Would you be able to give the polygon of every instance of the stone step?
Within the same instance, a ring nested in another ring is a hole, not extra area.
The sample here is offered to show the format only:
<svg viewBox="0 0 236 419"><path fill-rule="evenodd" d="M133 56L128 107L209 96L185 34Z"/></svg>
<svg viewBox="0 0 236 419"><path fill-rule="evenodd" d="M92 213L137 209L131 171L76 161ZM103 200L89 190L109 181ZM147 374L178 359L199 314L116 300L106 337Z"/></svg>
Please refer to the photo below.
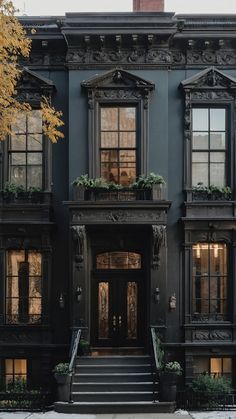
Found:
<svg viewBox="0 0 236 419"><path fill-rule="evenodd" d="M114 365L129 365L146 364L150 364L151 362L150 356L146 355L142 356L89 356L77 357L76 360L76 365L107 365L105 364Z"/></svg>
<svg viewBox="0 0 236 419"><path fill-rule="evenodd" d="M91 392L72 392L72 397L71 397L74 402L127 402L153 401L154 396L152 391L143 392L143 391L136 392L130 391L123 392L125 391L115 392L117 391L111 392L112 391L107 392L105 391L95 392L89 391Z"/></svg>
<svg viewBox="0 0 236 419"><path fill-rule="evenodd" d="M121 413L139 413L143 414L150 413L167 413L174 412L175 408L175 403L171 402L155 402L145 401L147 402L139 401L133 402L75 402L71 403L61 402L56 402L54 405L55 411L59 413L98 414Z"/></svg>
<svg viewBox="0 0 236 419"><path fill-rule="evenodd" d="M73 380L74 383L78 382L82 383L91 382L123 382L121 381L130 382L143 382L152 381L152 374L148 373L140 372L134 372L128 373L126 372L99 373L92 374L88 373L83 373L79 372L81 373L75 374L74 373Z"/></svg>
<svg viewBox="0 0 236 419"><path fill-rule="evenodd" d="M72 392L74 393L95 392L125 392L126 390L130 392L153 392L154 388L154 386L153 382L118 382L114 383L108 382L93 383L89 382L83 383L77 383L73 382L72 387Z"/></svg>
<svg viewBox="0 0 236 419"><path fill-rule="evenodd" d="M151 364L143 364L129 365L121 364L123 365L105 364L107 365L101 364L92 365L90 364L84 364L82 365L76 365L75 369L75 373L77 374L84 373L95 374L122 373L147 373L151 374L152 372Z"/></svg>

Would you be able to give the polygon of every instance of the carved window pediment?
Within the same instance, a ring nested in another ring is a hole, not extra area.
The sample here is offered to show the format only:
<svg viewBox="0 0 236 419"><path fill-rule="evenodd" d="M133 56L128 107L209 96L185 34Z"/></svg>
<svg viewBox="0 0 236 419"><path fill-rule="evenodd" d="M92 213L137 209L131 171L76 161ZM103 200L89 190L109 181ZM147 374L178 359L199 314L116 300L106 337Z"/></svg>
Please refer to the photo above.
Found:
<svg viewBox="0 0 236 419"><path fill-rule="evenodd" d="M236 89L236 78L233 77L213 67L204 69L204 70L185 80L181 82L181 86L182 86L184 90L196 90L220 88L226 89L225 88Z"/></svg>
<svg viewBox="0 0 236 419"><path fill-rule="evenodd" d="M32 71L25 67L24 67L19 81L17 87L17 99L21 101L28 102L34 105L38 105L41 100L42 96L51 96L55 88L53 81L48 79L37 73Z"/></svg>
<svg viewBox="0 0 236 419"><path fill-rule="evenodd" d="M114 69L111 71L109 71L101 75L97 75L88 80L81 83L81 86L88 89L104 89L108 88L119 89L130 89L147 90L149 91L154 89L155 85L151 82L150 82L131 73L120 69Z"/></svg>

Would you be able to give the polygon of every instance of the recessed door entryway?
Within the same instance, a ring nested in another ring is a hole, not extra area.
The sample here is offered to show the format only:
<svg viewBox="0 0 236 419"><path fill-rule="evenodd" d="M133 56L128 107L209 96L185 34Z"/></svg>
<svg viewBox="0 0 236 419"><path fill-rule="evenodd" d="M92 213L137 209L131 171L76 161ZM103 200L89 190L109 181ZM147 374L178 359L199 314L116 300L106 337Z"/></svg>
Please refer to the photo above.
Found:
<svg viewBox="0 0 236 419"><path fill-rule="evenodd" d="M97 255L96 260L96 268L92 278L92 332L91 341L94 346L123 347L131 346L135 347L143 345L145 316L146 309L145 302L144 276L142 270L141 255L133 252L111 252Z"/></svg>

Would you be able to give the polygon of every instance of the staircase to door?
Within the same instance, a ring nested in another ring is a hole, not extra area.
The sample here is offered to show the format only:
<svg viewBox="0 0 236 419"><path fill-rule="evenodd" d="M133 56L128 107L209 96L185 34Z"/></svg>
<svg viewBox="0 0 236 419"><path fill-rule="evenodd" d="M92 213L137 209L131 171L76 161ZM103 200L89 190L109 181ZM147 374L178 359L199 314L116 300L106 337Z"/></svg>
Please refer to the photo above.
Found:
<svg viewBox="0 0 236 419"><path fill-rule="evenodd" d="M75 369L72 379L71 396L71 403L65 403L59 402L55 403L55 411L63 413L122 413L137 412L143 413L152 412L171 412L174 408L174 403L164 403L158 402L157 384L153 379L151 360L150 355L125 355L119 356L97 356L77 357Z"/></svg>

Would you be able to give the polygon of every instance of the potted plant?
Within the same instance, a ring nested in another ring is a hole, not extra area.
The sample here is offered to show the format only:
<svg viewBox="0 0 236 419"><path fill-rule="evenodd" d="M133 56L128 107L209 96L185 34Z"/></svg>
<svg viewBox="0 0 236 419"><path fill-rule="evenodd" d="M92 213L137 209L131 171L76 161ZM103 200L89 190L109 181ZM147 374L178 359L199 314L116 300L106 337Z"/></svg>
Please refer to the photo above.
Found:
<svg viewBox="0 0 236 419"><path fill-rule="evenodd" d="M180 375L181 377L183 371L181 366L179 362L175 361L173 361L162 364L161 369L159 374L160 382L160 400L162 401L166 401L171 402L176 400L177 386L177 382Z"/></svg>
<svg viewBox="0 0 236 419"><path fill-rule="evenodd" d="M90 349L90 345L88 341L82 338L83 339L80 339L79 345L78 352L80 356L85 356L90 355L91 351Z"/></svg>
<svg viewBox="0 0 236 419"><path fill-rule="evenodd" d="M60 401L69 401L70 397L70 393L71 377L72 375L69 369L69 363L60 363L55 366L55 367L53 371L55 379L57 383L57 400Z"/></svg>
<svg viewBox="0 0 236 419"><path fill-rule="evenodd" d="M198 182L198 184L197 185L193 187L193 199L197 201L206 200L208 200L208 189L202 182Z"/></svg>
<svg viewBox="0 0 236 419"><path fill-rule="evenodd" d="M72 183L73 189L73 199L76 200L84 200L85 198L85 190L92 187L92 179L89 178L87 174L77 177Z"/></svg>
<svg viewBox="0 0 236 419"><path fill-rule="evenodd" d="M165 183L164 178L160 175L159 175L152 172L147 176L142 175L138 177L137 181L132 184L130 188L135 189L146 190L151 191L151 196L153 200L161 200L165 199L164 194L165 187Z"/></svg>
<svg viewBox="0 0 236 419"><path fill-rule="evenodd" d="M210 185L208 189L208 192L210 200L216 200L214 201L223 200L230 200L231 198L232 193L231 188L227 186L221 187L216 186L214 185Z"/></svg>
<svg viewBox="0 0 236 419"><path fill-rule="evenodd" d="M42 194L42 189L37 187L32 187L32 186L28 189L30 201L33 203L39 203L41 202Z"/></svg>

